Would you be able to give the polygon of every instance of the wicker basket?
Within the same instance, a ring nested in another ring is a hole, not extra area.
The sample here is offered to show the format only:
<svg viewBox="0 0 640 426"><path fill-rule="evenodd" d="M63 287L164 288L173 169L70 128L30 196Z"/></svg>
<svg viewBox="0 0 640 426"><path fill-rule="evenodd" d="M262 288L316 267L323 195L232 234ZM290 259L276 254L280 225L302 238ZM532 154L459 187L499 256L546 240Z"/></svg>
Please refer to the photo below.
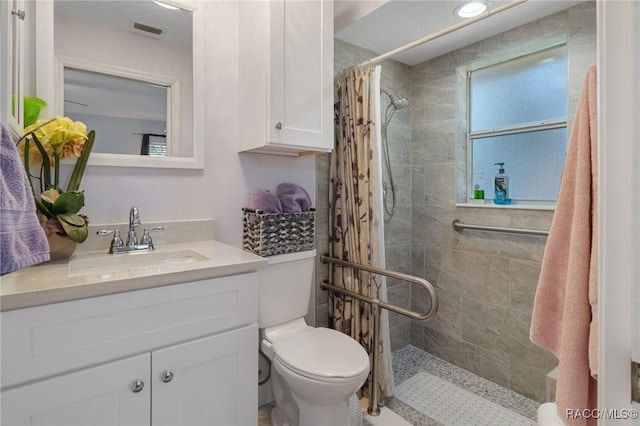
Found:
<svg viewBox="0 0 640 426"><path fill-rule="evenodd" d="M262 256L267 256L315 249L315 209L306 212L274 214L266 214L258 210L243 208L243 250Z"/></svg>

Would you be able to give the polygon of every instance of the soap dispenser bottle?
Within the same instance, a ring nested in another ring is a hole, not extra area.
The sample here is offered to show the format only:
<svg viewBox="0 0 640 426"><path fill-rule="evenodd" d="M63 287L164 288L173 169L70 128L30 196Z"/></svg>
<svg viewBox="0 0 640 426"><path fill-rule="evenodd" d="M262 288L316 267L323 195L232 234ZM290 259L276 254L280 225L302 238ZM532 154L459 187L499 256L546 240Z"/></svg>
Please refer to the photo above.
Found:
<svg viewBox="0 0 640 426"><path fill-rule="evenodd" d="M495 188L494 202L495 204L506 205L511 203L511 199L509 197L509 176L505 172L504 166L504 162L494 163L494 165L499 165L499 170L494 179L494 190Z"/></svg>

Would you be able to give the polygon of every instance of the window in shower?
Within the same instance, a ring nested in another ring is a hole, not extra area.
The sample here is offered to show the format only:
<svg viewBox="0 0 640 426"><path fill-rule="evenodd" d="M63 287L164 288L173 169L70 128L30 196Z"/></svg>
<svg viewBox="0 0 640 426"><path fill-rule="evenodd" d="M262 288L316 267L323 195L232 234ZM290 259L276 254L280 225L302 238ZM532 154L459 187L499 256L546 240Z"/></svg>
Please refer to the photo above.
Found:
<svg viewBox="0 0 640 426"><path fill-rule="evenodd" d="M515 204L553 204L557 198L567 148L567 54L566 43L507 59L467 70L467 152L468 158L467 199L473 199L474 185L480 177L484 191L485 203L491 203L494 195L493 181L499 167L494 163L504 163L505 172L510 176L509 195Z"/></svg>

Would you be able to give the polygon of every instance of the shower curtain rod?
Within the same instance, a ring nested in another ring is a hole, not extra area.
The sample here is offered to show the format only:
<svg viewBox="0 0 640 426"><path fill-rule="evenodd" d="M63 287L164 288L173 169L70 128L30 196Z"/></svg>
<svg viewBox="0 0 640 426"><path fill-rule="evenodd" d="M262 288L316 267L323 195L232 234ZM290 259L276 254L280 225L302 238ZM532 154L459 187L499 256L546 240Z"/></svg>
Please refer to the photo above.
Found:
<svg viewBox="0 0 640 426"><path fill-rule="evenodd" d="M448 34L499 13L507 10L511 8L527 1L528 0L513 0L494 9L489 10L478 16L453 25L404 45L366 61L358 65L343 70L340 74L353 69L362 68L376 64L395 55L403 52L412 48L426 43Z"/></svg>

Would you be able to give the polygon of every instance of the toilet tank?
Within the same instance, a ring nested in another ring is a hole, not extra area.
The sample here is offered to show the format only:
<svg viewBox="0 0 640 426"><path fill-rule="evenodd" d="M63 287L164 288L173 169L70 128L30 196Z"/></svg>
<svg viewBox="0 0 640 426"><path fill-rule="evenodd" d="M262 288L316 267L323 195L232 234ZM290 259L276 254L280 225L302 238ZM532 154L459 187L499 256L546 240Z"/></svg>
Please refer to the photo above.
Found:
<svg viewBox="0 0 640 426"><path fill-rule="evenodd" d="M316 250L306 251L266 257L269 262L268 267L259 270L259 328L270 327L303 317L308 313L311 290L314 286L314 271L316 255Z"/></svg>

